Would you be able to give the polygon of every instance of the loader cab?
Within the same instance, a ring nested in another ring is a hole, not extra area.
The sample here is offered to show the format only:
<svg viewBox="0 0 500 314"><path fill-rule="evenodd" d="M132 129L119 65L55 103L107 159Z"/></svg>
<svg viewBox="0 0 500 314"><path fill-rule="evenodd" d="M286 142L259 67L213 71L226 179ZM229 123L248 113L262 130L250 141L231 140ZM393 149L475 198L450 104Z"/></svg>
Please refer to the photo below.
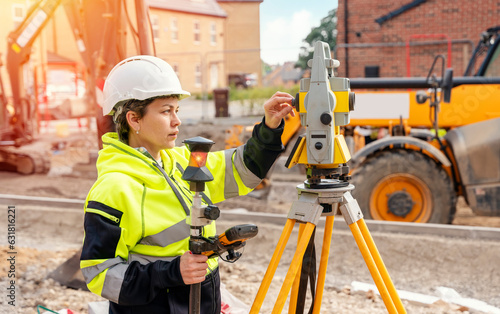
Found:
<svg viewBox="0 0 500 314"><path fill-rule="evenodd" d="M496 40L494 45L487 56L482 68L480 70L479 75L485 77L500 77L500 35L496 39Z"/></svg>
<svg viewBox="0 0 500 314"><path fill-rule="evenodd" d="M478 43L469 62L468 66L463 76L499 77L500 77L500 26L496 26L488 29L481 34L481 38Z"/></svg>

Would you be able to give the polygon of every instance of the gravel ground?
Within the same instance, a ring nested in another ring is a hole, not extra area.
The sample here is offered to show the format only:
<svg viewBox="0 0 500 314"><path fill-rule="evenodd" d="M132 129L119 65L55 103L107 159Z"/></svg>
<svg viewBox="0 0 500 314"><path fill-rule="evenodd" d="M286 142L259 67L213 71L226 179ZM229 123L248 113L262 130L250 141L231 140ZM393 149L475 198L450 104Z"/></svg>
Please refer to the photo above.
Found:
<svg viewBox="0 0 500 314"><path fill-rule="evenodd" d="M452 287L465 297L476 298L498 306L500 302L498 295L500 278L495 264L490 259L497 257L500 251L500 244L491 242L423 236L416 236L373 233L374 238L395 285L399 289L432 295L436 295L434 290L439 286ZM58 228L66 234L69 241L47 234L42 238L27 239L28 232L19 232L20 242L24 237L23 246L18 248L16 258L16 312L11 306L3 305L0 309L0 313L33 313L38 304L54 310L69 308L79 313L87 313L87 302L100 301L101 298L86 291L69 289L47 278L48 274L74 254L78 249L78 242L73 240L80 231L69 226L59 225ZM334 231L330 260L328 268L321 313L387 313L381 298L370 291L366 293L352 293L350 283L354 281L372 283L371 277L349 232L342 231ZM232 264L221 262L221 279L230 293L247 305L252 304L283 227L275 225L259 224L259 235L254 239L249 240L241 259ZM296 233L294 230L261 309L261 313L270 313L274 305L293 254L296 241ZM403 300L407 313L481 313L444 302L429 305L415 304ZM0 251L0 260L6 261L10 255L6 246L1 246ZM5 275L0 278L0 287L5 291L9 284ZM239 222L219 222L220 231ZM1 263L0 273L8 274L8 263ZM321 244L322 232L318 228L317 243ZM59 242L52 250L47 243Z"/></svg>
<svg viewBox="0 0 500 314"><path fill-rule="evenodd" d="M478 299L500 308L500 275L496 263L500 254L500 243L495 241L381 233L371 233L397 289L436 296L436 287L443 286L453 288L463 297ZM87 313L87 303L102 300L90 292L65 288L46 276L75 253L80 247L83 234L81 227L82 214L71 212L51 212L46 209L31 210L27 207L19 206L16 224L17 249L16 262L16 307L8 306L5 294L1 297L0 313L35 313L37 304L55 310L69 308L78 313ZM350 233L335 229L332 243L321 313L387 313L381 298L371 291L362 293L352 291L351 283L355 281L373 283L371 277ZM47 175L22 176L14 173L0 172L0 181L3 194L12 194L83 199L95 179L95 167L91 163L85 164L89 156L77 149L67 149L54 154L52 171ZM283 227L269 224L259 224L259 233L257 237L248 241L243 257L235 264L221 263L221 278L228 291L245 304L251 305L259 287ZM269 193L267 202L248 196L230 200L220 205L222 209L244 208L251 211L286 213L290 207L290 203L283 195L295 194L296 180L273 181L273 188ZM296 232L294 231L283 256L260 313L270 313L293 255L296 241ZM403 301L408 313L482 313L441 301L431 305L417 304ZM500 219L475 216L462 200L454 224L500 227ZM9 286L9 253L5 235L0 240L0 288L4 292ZM219 221L219 233L234 224L251 222L235 222ZM6 230L6 215L3 210L0 215L2 230ZM316 244L320 247L322 240L322 230L318 228Z"/></svg>

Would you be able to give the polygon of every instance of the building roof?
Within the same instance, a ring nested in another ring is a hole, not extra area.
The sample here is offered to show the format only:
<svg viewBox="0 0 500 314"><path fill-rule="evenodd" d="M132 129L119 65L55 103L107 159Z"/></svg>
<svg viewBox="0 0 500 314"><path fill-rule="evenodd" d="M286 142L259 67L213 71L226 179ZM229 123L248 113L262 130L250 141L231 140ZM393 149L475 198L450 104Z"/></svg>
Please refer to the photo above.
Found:
<svg viewBox="0 0 500 314"><path fill-rule="evenodd" d="M285 62L282 68L281 75L283 81L297 81L301 79L304 72L304 70L300 68L296 68L295 66L295 62Z"/></svg>
<svg viewBox="0 0 500 314"><path fill-rule="evenodd" d="M305 71L299 68L295 68L295 62L286 62L282 65L279 65L274 68L272 72L268 74L263 78L263 82L265 86L274 85L278 85L283 83L292 82L298 82L304 75Z"/></svg>
<svg viewBox="0 0 500 314"><path fill-rule="evenodd" d="M167 10L182 12L221 17L226 17L227 15L225 11L219 6L216 0L147 0L149 7Z"/></svg>

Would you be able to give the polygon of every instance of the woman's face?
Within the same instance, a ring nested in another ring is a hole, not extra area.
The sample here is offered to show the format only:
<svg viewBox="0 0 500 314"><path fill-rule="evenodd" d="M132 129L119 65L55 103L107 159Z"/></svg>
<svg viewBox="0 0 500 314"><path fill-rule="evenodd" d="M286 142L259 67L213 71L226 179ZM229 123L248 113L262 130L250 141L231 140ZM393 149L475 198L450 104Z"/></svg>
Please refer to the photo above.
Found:
<svg viewBox="0 0 500 314"><path fill-rule="evenodd" d="M170 98L161 98L155 99L152 103L148 105L145 115L139 120L139 134L134 134L138 141L137 145L144 147L154 156L158 154L160 150L175 147L175 143L181 122L177 114L179 107L177 98L172 97Z"/></svg>

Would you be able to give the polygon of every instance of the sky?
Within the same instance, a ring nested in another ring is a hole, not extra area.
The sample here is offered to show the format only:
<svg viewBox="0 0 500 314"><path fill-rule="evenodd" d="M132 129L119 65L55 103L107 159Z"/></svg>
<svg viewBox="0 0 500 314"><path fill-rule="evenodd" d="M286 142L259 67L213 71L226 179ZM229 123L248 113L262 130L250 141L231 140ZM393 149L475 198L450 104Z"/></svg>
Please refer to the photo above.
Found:
<svg viewBox="0 0 500 314"><path fill-rule="evenodd" d="M271 64L282 64L287 61L296 61L304 38L309 34L312 28L320 25L320 20L328 15L328 11L338 7L338 0L263 0L260 6L260 19L261 57L264 62Z"/></svg>

